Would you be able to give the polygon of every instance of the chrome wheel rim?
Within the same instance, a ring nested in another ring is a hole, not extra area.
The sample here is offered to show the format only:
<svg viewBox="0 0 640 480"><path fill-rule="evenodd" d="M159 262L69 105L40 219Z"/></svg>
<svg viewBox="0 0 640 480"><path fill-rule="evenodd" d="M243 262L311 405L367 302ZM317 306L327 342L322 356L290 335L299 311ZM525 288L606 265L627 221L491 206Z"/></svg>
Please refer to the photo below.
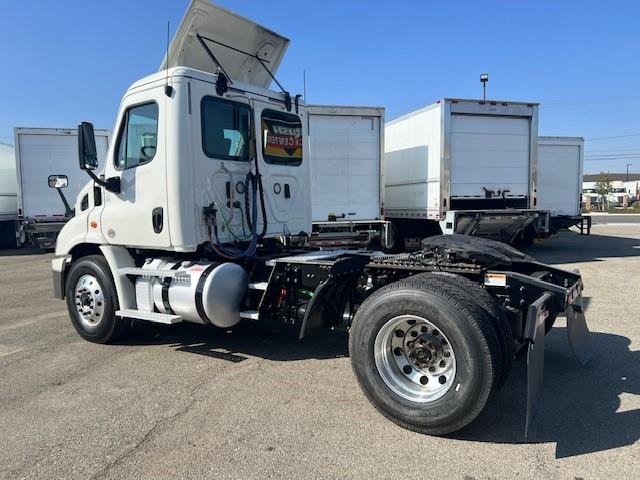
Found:
<svg viewBox="0 0 640 480"><path fill-rule="evenodd" d="M100 324L104 315L104 294L103 289L95 276L88 274L84 274L78 280L75 287L74 298L76 308L80 322L84 328L89 330L94 329Z"/></svg>
<svg viewBox="0 0 640 480"><path fill-rule="evenodd" d="M374 346L374 358L377 369L385 384L398 395L410 401L424 403L435 401L445 395L454 382L456 370L456 360L454 352L448 339L443 332L427 319L413 315L402 315L390 319L380 330L376 336Z"/></svg>

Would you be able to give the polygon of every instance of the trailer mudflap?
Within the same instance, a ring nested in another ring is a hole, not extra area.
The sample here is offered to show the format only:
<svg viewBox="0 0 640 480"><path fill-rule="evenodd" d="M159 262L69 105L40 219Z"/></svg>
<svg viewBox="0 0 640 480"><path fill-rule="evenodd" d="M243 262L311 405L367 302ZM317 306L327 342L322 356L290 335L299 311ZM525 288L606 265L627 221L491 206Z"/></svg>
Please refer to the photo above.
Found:
<svg viewBox="0 0 640 480"><path fill-rule="evenodd" d="M543 381L544 371L544 350L545 328L545 320L549 316L554 298L552 293L546 292L540 298L530 305L528 309L526 325L526 338L529 342L527 354L527 402L525 432L525 437L527 437L537 410L538 402Z"/></svg>
<svg viewBox="0 0 640 480"><path fill-rule="evenodd" d="M593 347L589 330L586 321L583 306L582 297L580 294L571 305L567 305L566 312L568 340L573 354L582 365L586 365L590 359L593 353Z"/></svg>

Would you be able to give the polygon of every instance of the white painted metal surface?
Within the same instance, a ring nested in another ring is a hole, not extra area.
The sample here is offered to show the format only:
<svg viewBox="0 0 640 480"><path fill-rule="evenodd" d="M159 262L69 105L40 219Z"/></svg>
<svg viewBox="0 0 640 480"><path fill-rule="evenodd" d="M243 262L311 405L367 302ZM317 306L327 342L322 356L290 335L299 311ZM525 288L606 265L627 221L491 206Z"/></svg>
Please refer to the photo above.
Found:
<svg viewBox="0 0 640 480"><path fill-rule="evenodd" d="M240 318L252 320L258 320L259 318L259 312L252 310L248 310L246 311L241 311L239 312Z"/></svg>
<svg viewBox="0 0 640 480"><path fill-rule="evenodd" d="M385 197L386 213L388 217L405 214L427 218L438 219L440 210L440 181L443 151L442 138L442 113L439 104L435 104L387 123L385 129Z"/></svg>
<svg viewBox="0 0 640 480"><path fill-rule="evenodd" d="M207 0L192 0L174 37L169 49L169 67L183 66L215 74L218 66L212 61L196 36L196 34L215 40L233 48L206 41L207 45L220 62L222 68L232 79L244 83L266 88L272 83L271 77L258 60L237 51L239 50L259 57L274 75L277 71L289 43L289 40L270 30L221 7L212 4ZM159 70L164 70L167 64L165 57Z"/></svg>
<svg viewBox="0 0 640 480"><path fill-rule="evenodd" d="M384 109L373 107L344 107L309 105L309 130L311 177L311 194L312 218L314 222L327 221L330 214L336 215L337 219L352 220L372 220L380 218L383 205L382 172L383 145L382 126L384 122Z"/></svg>
<svg viewBox="0 0 640 480"><path fill-rule="evenodd" d="M451 199L485 199L486 190L492 190L495 197L505 196L522 200L524 208L532 208L536 178L537 103L467 100L445 98L433 104L389 122L385 125L385 205L387 218L422 218L440 220L451 207Z"/></svg>
<svg viewBox="0 0 640 480"><path fill-rule="evenodd" d="M11 145L0 143L0 221L13 220L17 219L17 189L14 147Z"/></svg>
<svg viewBox="0 0 640 480"><path fill-rule="evenodd" d="M49 187L47 181L49 175L67 175L69 182L63 192L71 205L88 179L87 174L79 169L78 162L77 130L64 128L14 128L18 185L18 207L25 219L42 219L63 218L65 211L64 206L57 192ZM109 131L96 129L95 133L99 164L103 166L109 143Z"/></svg>
<svg viewBox="0 0 640 480"><path fill-rule="evenodd" d="M577 137L538 137L538 205L540 209L549 210L552 216L575 216L581 213L580 208L584 151L584 139Z"/></svg>
<svg viewBox="0 0 640 480"><path fill-rule="evenodd" d="M452 197L485 197L485 188L494 192L507 191L506 197L523 197L529 194L530 127L528 118L500 116L453 114L451 118L451 149L450 156L451 170L450 177Z"/></svg>
<svg viewBox="0 0 640 480"><path fill-rule="evenodd" d="M182 316L177 315L167 314L130 309L124 309L122 310L118 310L114 313L120 317L137 319L156 323L169 324L169 325L183 322Z"/></svg>

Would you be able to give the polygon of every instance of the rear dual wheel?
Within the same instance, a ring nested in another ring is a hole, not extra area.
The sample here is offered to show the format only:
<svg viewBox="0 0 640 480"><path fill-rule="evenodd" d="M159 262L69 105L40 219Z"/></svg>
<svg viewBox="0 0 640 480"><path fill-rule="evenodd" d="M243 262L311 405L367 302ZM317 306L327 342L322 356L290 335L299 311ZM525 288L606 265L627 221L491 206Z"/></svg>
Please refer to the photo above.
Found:
<svg viewBox="0 0 640 480"><path fill-rule="evenodd" d="M501 362L498 366L493 395L500 389L508 377L511 370L516 351L513 332L505 311L490 293L477 283L460 275L443 272L431 272L412 276L411 280L433 285L439 285L446 290L455 291L458 296L465 297L467 303L473 303L482 308L489 317L498 339Z"/></svg>
<svg viewBox="0 0 640 480"><path fill-rule="evenodd" d="M490 315L458 287L435 281L431 282L424 278L411 278L385 286L370 296L358 309L351 329L349 343L352 366L359 384L370 401L383 415L405 428L427 434L442 435L461 429L477 417L484 407L492 392L497 390L503 366L502 348Z"/></svg>

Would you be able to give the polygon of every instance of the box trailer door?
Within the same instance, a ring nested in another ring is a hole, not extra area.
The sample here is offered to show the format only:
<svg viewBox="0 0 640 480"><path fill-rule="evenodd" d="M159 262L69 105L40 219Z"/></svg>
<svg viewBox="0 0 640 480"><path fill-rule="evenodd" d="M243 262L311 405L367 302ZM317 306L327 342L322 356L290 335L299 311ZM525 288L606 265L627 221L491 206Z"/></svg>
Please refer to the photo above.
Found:
<svg viewBox="0 0 640 480"><path fill-rule="evenodd" d="M547 140L539 139L538 146L538 184L537 191L539 209L549 210L552 216L575 216L580 214L580 207L582 179L582 144L576 141L572 143L556 140Z"/></svg>
<svg viewBox="0 0 640 480"><path fill-rule="evenodd" d="M17 218L17 196L16 175L14 153L14 146L0 143L0 221L9 220L13 220Z"/></svg>
<svg viewBox="0 0 640 480"><path fill-rule="evenodd" d="M348 107L316 107L310 107L309 122L309 131L311 162L311 183L312 217L313 221L327 221L330 215L336 215L338 219L351 220L368 220L379 219L381 215L381 129L383 118L379 109L371 109L373 113L358 112Z"/></svg>
<svg viewBox="0 0 640 480"><path fill-rule="evenodd" d="M49 175L66 175L68 179L68 186L63 192L72 206L79 191L89 181L89 177L78 167L78 148L77 131L73 129L35 129L17 128L15 136L17 149L16 158L20 181L19 189L19 205L25 218L38 218L43 219L64 216L65 208L57 192L53 189L49 188L47 180ZM108 134L101 130L96 130L96 147L101 168L107 153L109 139Z"/></svg>
<svg viewBox="0 0 640 480"><path fill-rule="evenodd" d="M450 181L452 197L486 197L486 190L491 190L498 196L498 191L503 192L507 190L506 197L527 197L529 193L530 149L530 118L489 115L451 114L450 153L451 160Z"/></svg>

